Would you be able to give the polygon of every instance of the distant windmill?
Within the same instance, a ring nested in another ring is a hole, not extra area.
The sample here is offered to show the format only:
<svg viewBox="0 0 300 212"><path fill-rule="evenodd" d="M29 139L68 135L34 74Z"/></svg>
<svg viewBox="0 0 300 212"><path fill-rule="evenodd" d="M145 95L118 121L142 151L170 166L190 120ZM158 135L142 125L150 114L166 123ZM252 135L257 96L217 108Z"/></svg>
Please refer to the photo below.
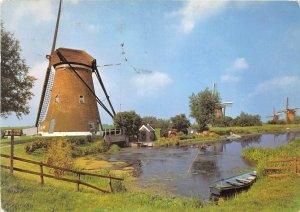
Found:
<svg viewBox="0 0 300 212"><path fill-rule="evenodd" d="M216 106L215 111L215 116L216 118L220 118L227 115L225 113L226 111L226 107L231 106L232 106L233 102L229 101L224 101L226 102L222 102ZM214 82L213 87L213 95L215 95L217 91L216 90L216 85Z"/></svg>
<svg viewBox="0 0 300 212"><path fill-rule="evenodd" d="M278 122L279 118L279 116L283 113L281 112L276 112L274 106L273 109L273 115L269 116L266 117L268 118L272 118L273 123L276 124Z"/></svg>
<svg viewBox="0 0 300 212"><path fill-rule="evenodd" d="M287 96L286 105L286 109L279 112L287 113L286 114L286 120L287 124L291 123L295 120L296 114L296 110L300 109L298 108L289 108L289 100Z"/></svg>

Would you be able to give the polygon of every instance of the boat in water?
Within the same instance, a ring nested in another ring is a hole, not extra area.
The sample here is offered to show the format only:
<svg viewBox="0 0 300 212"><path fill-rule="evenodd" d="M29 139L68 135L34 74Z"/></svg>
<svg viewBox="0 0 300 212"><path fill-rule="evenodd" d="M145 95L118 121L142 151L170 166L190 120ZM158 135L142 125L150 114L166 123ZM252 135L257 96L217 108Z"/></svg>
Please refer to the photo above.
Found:
<svg viewBox="0 0 300 212"><path fill-rule="evenodd" d="M240 190L248 188L254 183L257 177L257 173L256 171L252 171L241 175L236 176L225 179L220 180L216 182L209 187L210 188L210 192L214 195L221 196L228 193L240 191Z"/></svg>

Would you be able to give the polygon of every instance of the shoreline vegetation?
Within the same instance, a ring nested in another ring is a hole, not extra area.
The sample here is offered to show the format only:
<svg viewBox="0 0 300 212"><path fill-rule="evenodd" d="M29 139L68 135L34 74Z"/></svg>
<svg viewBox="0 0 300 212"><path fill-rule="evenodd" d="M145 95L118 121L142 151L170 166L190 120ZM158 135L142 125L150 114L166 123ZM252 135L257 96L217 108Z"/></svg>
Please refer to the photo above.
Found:
<svg viewBox="0 0 300 212"><path fill-rule="evenodd" d="M191 197L176 196L165 191L159 191L148 188L139 188L135 183L135 179L132 175L134 169L126 164L116 162L108 163L102 155L110 153L97 153L89 152L90 147L99 141L82 144L80 148L89 150L87 154L76 158L75 167L80 170L85 166L84 170L92 173L107 174L125 178L124 185L128 191L119 190L113 194L105 194L96 192L87 188L81 188L79 192L76 191L75 185L46 178L44 187L39 186L39 177L18 172L14 172L14 177L10 176L8 170L1 170L1 196L2 208L8 211L47 211L51 210L64 211L103 211L197 211L201 208L204 211L230 211L243 209L243 211L269 211L273 210L278 211L296 211L300 209L300 177L295 177L291 176L278 179L271 179L266 176L264 170L267 160L271 160L294 157L300 157L300 140L299 138L287 144L276 148L248 148L242 151L243 158L254 162L259 174L259 178L250 189L232 197L227 200L220 198L218 203L206 202L202 199ZM300 131L300 125L282 125L278 126L268 125L264 125L261 127L248 127L238 128L234 127L226 128L211 128L216 134L220 133L219 137L213 136L197 140L196 143L207 142L213 142L217 139L221 140L227 133L232 132L244 136L249 136L249 134L274 133L283 133L287 131L293 132ZM45 153L44 149L38 149L30 154L26 153L24 147L28 144L20 144L15 146L15 155L21 157L38 161L42 161ZM16 161L15 166L32 170L36 170L40 167L35 167ZM99 186L107 185L107 182L101 181L94 179L85 179ZM1 153L6 154L10 154L10 148L1 148ZM6 165L10 162L1 157L1 164ZM116 152L119 148L113 147L111 151ZM186 139L181 141L189 144L190 141ZM111 169L118 166L118 170Z"/></svg>
<svg viewBox="0 0 300 212"><path fill-rule="evenodd" d="M203 143L207 143L220 142L228 140L227 136L231 133L241 136L241 138L237 138L237 140L244 139L253 136L261 134L273 133L276 134L288 132L300 132L300 124L278 125L264 124L261 126L236 127L211 127L210 132L206 135L201 134L197 135L189 135L191 136L183 135L176 136L169 138L162 138L154 142L155 147L180 146L186 146L199 144Z"/></svg>

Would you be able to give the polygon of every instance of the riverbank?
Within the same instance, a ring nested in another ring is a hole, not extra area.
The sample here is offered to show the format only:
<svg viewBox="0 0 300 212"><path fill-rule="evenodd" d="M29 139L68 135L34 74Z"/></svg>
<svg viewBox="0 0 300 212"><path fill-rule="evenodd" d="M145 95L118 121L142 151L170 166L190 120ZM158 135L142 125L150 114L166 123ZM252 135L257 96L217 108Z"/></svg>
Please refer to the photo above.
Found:
<svg viewBox="0 0 300 212"><path fill-rule="evenodd" d="M267 179L261 171L260 177L256 183L247 191L243 192L228 200L219 199L218 205L211 203L206 203L201 199L190 197L175 196L163 191L154 191L147 189L136 188L132 185L134 180L130 173L113 173L117 176L125 177L125 182L126 192L120 191L113 194L105 194L96 192L89 189L83 188L78 192L73 184L61 182L46 178L44 187L40 187L39 183L40 177L16 172L14 177L10 177L5 169L1 173L2 178L1 183L1 194L2 207L8 211L47 211L51 210L64 211L99 211L103 210L108 211L198 211L200 207L204 211L240 211L242 207L242 211L296 211L300 209L300 178L289 177L280 179ZM257 148L250 148L245 150L243 154L244 158L250 160L256 160L258 170L261 165L261 161L265 154L265 160L285 157L300 156L300 138L285 145L273 149L267 148L263 149ZM38 151L33 154L29 155L24 151L24 143L15 147L17 156L39 161L43 159L43 151ZM92 165L96 165L91 162L101 162L101 155L89 156L89 160L82 159L80 163L84 162L83 166ZM105 173L110 173L109 169L113 165L123 166L125 164L105 164L108 169L105 170L99 163L96 167L99 172ZM1 153L9 154L9 148L1 149ZM25 164L17 163L17 165L23 168ZM104 182L93 182L103 186ZM34 169L34 167L28 166L25 168ZM86 170L93 173L97 170ZM2 164L4 159L0 159ZM98 170L102 168L102 172Z"/></svg>
<svg viewBox="0 0 300 212"><path fill-rule="evenodd" d="M154 146L158 147L177 146L184 146L199 145L200 149L203 145L201 144L207 144L217 142L222 142L230 139L228 137L232 133L240 136L240 138L236 137L235 140L241 140L249 138L253 136L262 134L267 133L278 134L288 132L300 132L300 124L278 125L264 124L261 126L239 127L221 127L223 128L215 127L210 128L211 133L204 135L202 134L198 135L180 136L176 136L169 138L162 138L154 142Z"/></svg>

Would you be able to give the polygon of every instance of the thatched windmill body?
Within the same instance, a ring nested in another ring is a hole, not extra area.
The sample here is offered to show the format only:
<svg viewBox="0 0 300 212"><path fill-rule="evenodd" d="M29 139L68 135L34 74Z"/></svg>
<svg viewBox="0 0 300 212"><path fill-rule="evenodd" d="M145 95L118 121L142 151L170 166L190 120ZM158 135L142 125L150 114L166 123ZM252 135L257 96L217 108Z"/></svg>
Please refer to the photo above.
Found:
<svg viewBox="0 0 300 212"><path fill-rule="evenodd" d="M268 118L272 118L273 123L276 124L278 123L279 117L282 113L283 112L277 112L276 113L275 108L273 108L273 115L269 116L266 117Z"/></svg>
<svg viewBox="0 0 300 212"><path fill-rule="evenodd" d="M287 96L286 105L286 109L279 112L287 113L286 114L286 123L288 124L292 123L295 119L296 115L296 111L300 108L289 108L289 99Z"/></svg>
<svg viewBox="0 0 300 212"><path fill-rule="evenodd" d="M115 114L115 112L105 88L96 64L96 60L89 54L82 50L63 48L58 48L54 52L61 7L61 0L60 2L59 11L57 20L55 33L52 48L51 55L47 56L49 63L46 73L36 123L36 127L38 127L38 133L42 135L51 136L82 135L86 135L97 132L102 129L102 125L97 105L97 102L112 118ZM110 111L96 95L93 82L92 73L95 74L102 88L110 107ZM53 65L54 70L50 70Z"/></svg>
<svg viewBox="0 0 300 212"><path fill-rule="evenodd" d="M233 102L229 101L225 101L227 102L222 102L215 107L215 116L216 118L220 118L224 116L226 116L226 107L232 106ZM216 85L214 82L213 87L213 95L215 95L217 91L216 90Z"/></svg>

